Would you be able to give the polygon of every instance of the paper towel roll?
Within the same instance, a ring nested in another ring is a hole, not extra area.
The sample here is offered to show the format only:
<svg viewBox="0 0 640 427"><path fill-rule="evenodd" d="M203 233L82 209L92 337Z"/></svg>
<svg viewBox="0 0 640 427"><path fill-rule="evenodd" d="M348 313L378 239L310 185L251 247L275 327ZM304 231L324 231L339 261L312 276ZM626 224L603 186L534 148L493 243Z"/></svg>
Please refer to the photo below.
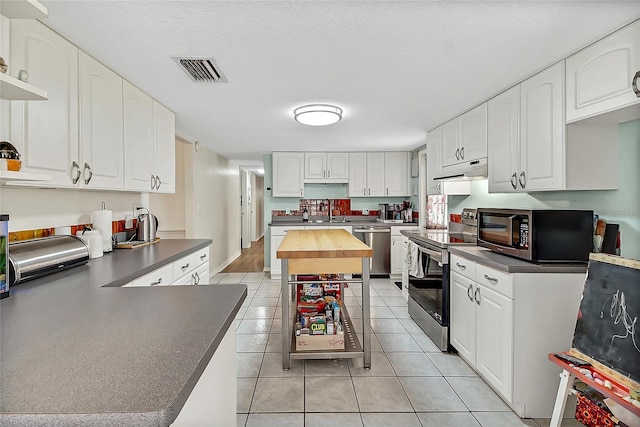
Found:
<svg viewBox="0 0 640 427"><path fill-rule="evenodd" d="M103 208L92 212L92 219L93 229L98 230L102 236L103 248L103 252L110 252L112 249L112 211Z"/></svg>

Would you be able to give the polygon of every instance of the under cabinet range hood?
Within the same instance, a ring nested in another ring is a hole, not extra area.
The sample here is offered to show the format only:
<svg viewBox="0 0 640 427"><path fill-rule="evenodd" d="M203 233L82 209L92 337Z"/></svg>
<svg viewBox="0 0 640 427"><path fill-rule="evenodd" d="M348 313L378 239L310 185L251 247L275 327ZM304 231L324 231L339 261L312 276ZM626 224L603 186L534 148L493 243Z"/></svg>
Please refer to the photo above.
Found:
<svg viewBox="0 0 640 427"><path fill-rule="evenodd" d="M435 177L434 180L447 181L460 181L465 180L486 179L488 175L487 157L454 165L444 167L442 168L443 176Z"/></svg>

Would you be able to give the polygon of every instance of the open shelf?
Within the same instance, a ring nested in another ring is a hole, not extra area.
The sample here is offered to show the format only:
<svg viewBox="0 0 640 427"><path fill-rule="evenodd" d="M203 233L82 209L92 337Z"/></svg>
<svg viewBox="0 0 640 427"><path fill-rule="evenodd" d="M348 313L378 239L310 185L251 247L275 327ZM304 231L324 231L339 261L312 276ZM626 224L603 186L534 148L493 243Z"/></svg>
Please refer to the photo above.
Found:
<svg viewBox="0 0 640 427"><path fill-rule="evenodd" d="M343 303L340 303L340 307L343 325L345 349L319 350L307 350L301 351L296 349L295 320L292 335L290 356L292 359L301 358L309 358L309 355L313 355L313 358L319 359L352 358L362 356L363 350L357 335L347 311Z"/></svg>
<svg viewBox="0 0 640 427"><path fill-rule="evenodd" d="M16 78L0 72L0 96L2 99L15 100L47 100L47 92L34 86L24 82Z"/></svg>
<svg viewBox="0 0 640 427"><path fill-rule="evenodd" d="M48 9L37 0L2 0L0 3L0 14L1 14L11 19L44 19L48 17Z"/></svg>

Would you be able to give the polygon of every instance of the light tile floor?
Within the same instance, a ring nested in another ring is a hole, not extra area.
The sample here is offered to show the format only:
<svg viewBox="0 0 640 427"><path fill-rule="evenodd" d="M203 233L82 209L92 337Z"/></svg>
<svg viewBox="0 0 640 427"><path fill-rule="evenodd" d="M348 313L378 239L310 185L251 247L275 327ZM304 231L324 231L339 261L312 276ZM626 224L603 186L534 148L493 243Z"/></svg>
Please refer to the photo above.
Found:
<svg viewBox="0 0 640 427"><path fill-rule="evenodd" d="M281 362L281 323L280 280L272 280L263 273L230 273L216 275L212 281L220 284L243 283L248 286L248 296L237 316L237 324L238 427L276 426L281 427L350 426L369 427L380 426L473 427L549 426L549 419L520 419L466 363L455 354L442 353L408 315L406 303L397 287L389 279L371 279L371 300L372 352L371 370L364 370L362 359L308 360L291 360L291 370L283 372ZM345 290L344 301L355 326L361 330L362 322L360 309L361 285L353 284ZM581 426L575 419L565 419L562 427Z"/></svg>

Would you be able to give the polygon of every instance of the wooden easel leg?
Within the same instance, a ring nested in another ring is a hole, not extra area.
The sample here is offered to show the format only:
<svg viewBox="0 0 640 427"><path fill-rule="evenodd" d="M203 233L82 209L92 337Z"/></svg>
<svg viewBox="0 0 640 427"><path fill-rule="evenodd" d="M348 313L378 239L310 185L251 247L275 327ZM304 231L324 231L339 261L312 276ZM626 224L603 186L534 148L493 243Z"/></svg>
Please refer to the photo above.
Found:
<svg viewBox="0 0 640 427"><path fill-rule="evenodd" d="M550 423L550 427L560 427L561 425L566 405L566 401L571 389L572 389L575 378L569 371L563 370L559 377L561 378L552 416Z"/></svg>

